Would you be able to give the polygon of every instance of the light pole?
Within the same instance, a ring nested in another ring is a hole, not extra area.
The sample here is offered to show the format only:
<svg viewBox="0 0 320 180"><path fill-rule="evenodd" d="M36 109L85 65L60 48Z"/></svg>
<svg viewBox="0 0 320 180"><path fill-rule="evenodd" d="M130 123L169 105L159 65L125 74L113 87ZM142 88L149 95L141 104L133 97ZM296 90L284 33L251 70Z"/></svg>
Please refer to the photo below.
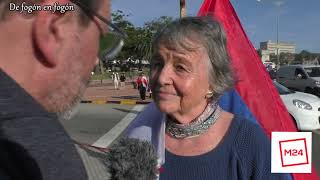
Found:
<svg viewBox="0 0 320 180"><path fill-rule="evenodd" d="M277 11L277 15L276 30L276 41L277 43L276 47L277 55L277 68L280 64L280 60L279 49L279 7Z"/></svg>
<svg viewBox="0 0 320 180"><path fill-rule="evenodd" d="M277 7L276 22L276 47L277 63L276 62L277 68L280 66L280 60L279 45L279 24L280 10L280 6L284 4L284 1L282 0L276 0L272 3ZM257 2L261 2L261 0L257 0Z"/></svg>
<svg viewBox="0 0 320 180"><path fill-rule="evenodd" d="M277 59L277 69L280 65L280 61L279 46L279 24L280 10L280 6L285 2L281 1L275 1L274 3L277 8L276 26L276 39L277 45L276 43Z"/></svg>
<svg viewBox="0 0 320 180"><path fill-rule="evenodd" d="M180 18L187 16L186 15L186 5L185 0L180 0Z"/></svg>

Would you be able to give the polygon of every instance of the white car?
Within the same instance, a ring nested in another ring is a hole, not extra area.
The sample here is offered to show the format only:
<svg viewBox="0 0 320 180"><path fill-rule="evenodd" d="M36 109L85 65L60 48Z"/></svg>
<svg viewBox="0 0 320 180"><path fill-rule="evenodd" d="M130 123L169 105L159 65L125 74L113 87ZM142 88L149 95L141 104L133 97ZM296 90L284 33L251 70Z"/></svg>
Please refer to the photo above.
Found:
<svg viewBox="0 0 320 180"><path fill-rule="evenodd" d="M309 94L300 92L297 92L289 89L274 81L274 83L279 93L281 98L290 114L295 121L296 125L299 130L307 131L311 130L320 129L320 98L314 95Z"/></svg>

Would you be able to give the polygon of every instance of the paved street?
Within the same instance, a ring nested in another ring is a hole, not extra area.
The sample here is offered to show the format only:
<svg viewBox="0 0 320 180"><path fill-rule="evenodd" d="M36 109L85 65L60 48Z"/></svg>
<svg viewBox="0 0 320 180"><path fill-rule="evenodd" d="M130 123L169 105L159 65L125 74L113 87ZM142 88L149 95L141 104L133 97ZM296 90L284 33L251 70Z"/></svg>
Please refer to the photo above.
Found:
<svg viewBox="0 0 320 180"><path fill-rule="evenodd" d="M132 109L136 106L130 105L108 104L99 105L95 104L81 104L77 106L76 111L77 111L75 115L71 120L61 122L66 129L69 134L75 141L80 142L86 144L94 144L97 140L108 132L124 118L128 113L137 114L138 112Z"/></svg>

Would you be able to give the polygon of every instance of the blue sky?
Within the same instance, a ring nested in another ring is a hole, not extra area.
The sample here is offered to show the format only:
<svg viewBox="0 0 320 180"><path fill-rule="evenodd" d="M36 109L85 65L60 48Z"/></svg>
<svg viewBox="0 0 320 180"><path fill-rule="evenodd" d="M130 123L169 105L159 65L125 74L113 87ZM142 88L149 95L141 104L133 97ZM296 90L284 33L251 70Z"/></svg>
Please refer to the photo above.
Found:
<svg viewBox="0 0 320 180"><path fill-rule="evenodd" d="M260 3L256 0L230 0L233 5L248 36L255 47L259 49L259 42L270 40L276 41L276 24L277 14L279 14L279 40L281 41L292 42L296 44L296 52L303 50L320 53L320 0L260 0ZM170 16L175 18L179 18L179 0L112 0L112 11L121 10L130 15L129 19L135 26L142 26L144 23L161 16ZM187 14L191 16L196 15L204 0L186 0L187 10ZM280 8L274 4L278 1L282 1Z"/></svg>

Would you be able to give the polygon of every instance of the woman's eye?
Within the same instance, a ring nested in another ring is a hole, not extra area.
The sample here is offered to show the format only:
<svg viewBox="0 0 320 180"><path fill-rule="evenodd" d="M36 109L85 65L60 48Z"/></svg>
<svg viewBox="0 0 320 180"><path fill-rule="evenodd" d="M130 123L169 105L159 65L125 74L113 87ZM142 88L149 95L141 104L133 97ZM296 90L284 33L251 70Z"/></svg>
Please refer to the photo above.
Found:
<svg viewBox="0 0 320 180"><path fill-rule="evenodd" d="M180 65L176 65L175 69L176 67L176 70L181 71L185 71L185 70L184 66Z"/></svg>

